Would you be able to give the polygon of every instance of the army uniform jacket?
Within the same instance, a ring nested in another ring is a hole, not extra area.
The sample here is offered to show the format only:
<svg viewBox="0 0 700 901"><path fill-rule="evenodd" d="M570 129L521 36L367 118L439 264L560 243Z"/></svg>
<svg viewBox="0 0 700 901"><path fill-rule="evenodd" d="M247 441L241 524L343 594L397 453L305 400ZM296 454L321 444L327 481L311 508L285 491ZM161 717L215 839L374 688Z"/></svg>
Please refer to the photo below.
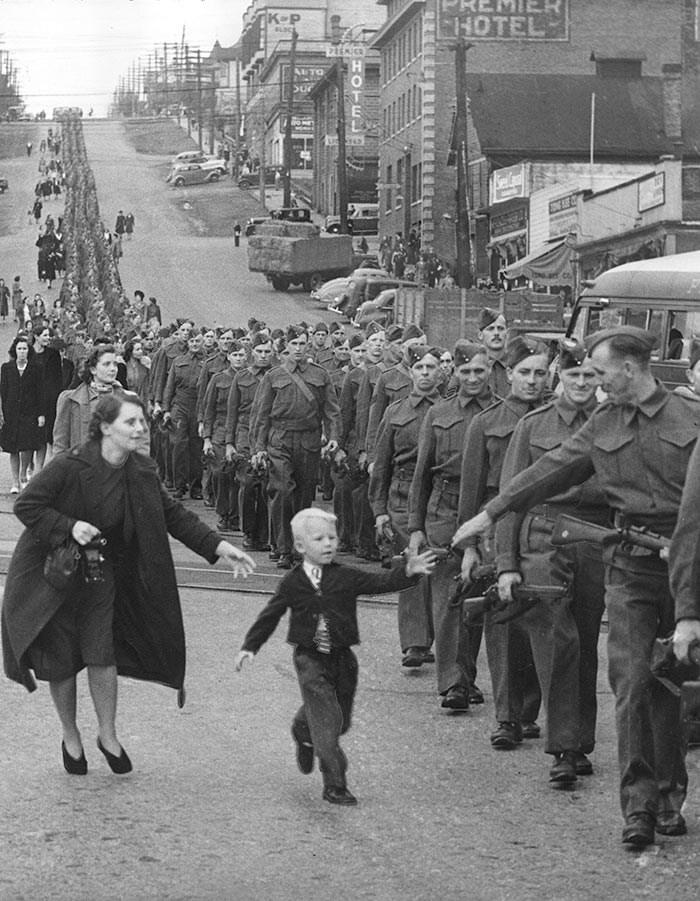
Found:
<svg viewBox="0 0 700 901"><path fill-rule="evenodd" d="M265 374L270 371L270 366L253 365L237 373L233 378L228 398L225 431L225 443L234 445L239 452L249 451L250 447L250 437L249 433L255 397L259 386Z"/></svg>
<svg viewBox="0 0 700 901"><path fill-rule="evenodd" d="M355 367L348 372L343 382L339 400L341 419L341 428L340 445L350 455L357 456L362 448L359 443L357 431L357 404L360 387L365 376L365 370L360 367Z"/></svg>
<svg viewBox="0 0 700 901"><path fill-rule="evenodd" d="M272 430L283 432L295 431L312 433L316 444L323 431L329 440L338 440L340 432L340 418L338 402L329 374L322 367L310 362L297 363L288 361L266 373L258 389L255 420L251 432L251 446L258 452L267 450L269 435ZM293 378L293 373L297 374L306 384L314 399L308 400Z"/></svg>
<svg viewBox="0 0 700 901"><path fill-rule="evenodd" d="M200 354L194 354L188 352L179 356L174 360L170 369L162 403L164 412L171 411L176 406L185 409L194 413L196 408L197 392L197 386L202 364L202 358Z"/></svg>
<svg viewBox="0 0 700 901"><path fill-rule="evenodd" d="M448 518L453 533L457 526L457 503L467 429L473 418L493 404L494 396L488 389L479 396L471 397L460 393L437 403L427 412L420 431L417 462L410 491L408 528L410 532L419 531L430 533L432 521ZM448 506L431 503L431 498L446 491L454 495L454 502ZM441 536L436 543L444 544Z"/></svg>
<svg viewBox="0 0 700 901"><path fill-rule="evenodd" d="M162 404L166 388L170 370L175 359L187 353L187 346L179 341L173 341L172 343L162 346L153 364L152 385L152 391L150 391L150 395L155 403Z"/></svg>
<svg viewBox="0 0 700 901"><path fill-rule="evenodd" d="M677 524L673 537L669 560L671 593L675 601L675 614L676 620L685 618L700 619L700 556L698 552L698 544L700 537L700 443L695 448L690 461Z"/></svg>
<svg viewBox="0 0 700 901"><path fill-rule="evenodd" d="M441 397L436 389L432 394L427 395L412 391L407 397L395 402L388 407L380 425L374 466L369 485L369 500L375 517L386 513L390 486L393 478L401 477L408 482L412 479L418 454L418 443L421 427L428 412Z"/></svg>
<svg viewBox="0 0 700 901"><path fill-rule="evenodd" d="M208 386L211 379L216 373L229 369L229 363L226 355L219 350L205 359L200 373L197 388L197 417L199 422L204 421L204 412L205 398Z"/></svg>
<svg viewBox="0 0 700 901"><path fill-rule="evenodd" d="M503 466L500 485L506 487L511 479L549 451L561 445L584 424L597 406L595 398L584 408L575 406L563 394L554 400L527 414L517 425L507 450ZM605 496L598 485L598 479L594 476L581 484L573 486L550 498L547 505L560 508L551 512L551 519L564 512L604 526L609 520L609 509ZM521 528L525 513L509 513L499 521L496 528L497 567L499 572L510 572L519 570L518 554Z"/></svg>
<svg viewBox="0 0 700 901"><path fill-rule="evenodd" d="M230 367L213 375L209 382L205 395L202 414L203 418L203 438L213 438L215 429L225 424L227 418L228 400L235 373Z"/></svg>
<svg viewBox="0 0 700 901"><path fill-rule="evenodd" d="M505 399L498 401L486 410L474 417L469 427L462 462L460 492L458 506L458 523L474 517L488 500L497 496L503 463L508 445L516 426L522 417L532 409L532 405L509 394ZM478 543L475 539L469 542L473 547Z"/></svg>
<svg viewBox="0 0 700 901"><path fill-rule="evenodd" d="M504 398L510 393L510 384L507 377L507 368L505 364L499 360L491 359L491 372L489 378L489 384L494 395Z"/></svg>
<svg viewBox="0 0 700 901"><path fill-rule="evenodd" d="M606 401L594 411L584 426L557 448L550 451L513 479L498 497L488 503L485 510L496 519L507 512L526 509L587 480L595 473L610 506L627 522L667 536L671 536L676 524L690 458L700 430L700 404L669 392L658 383L652 395L637 405L617 405Z"/></svg>
<svg viewBox="0 0 700 901"><path fill-rule="evenodd" d="M402 362L380 374L375 384L370 407L365 448L368 454L368 460L373 463L378 437L379 427L385 412L389 405L404 398L411 392L413 385L409 368Z"/></svg>

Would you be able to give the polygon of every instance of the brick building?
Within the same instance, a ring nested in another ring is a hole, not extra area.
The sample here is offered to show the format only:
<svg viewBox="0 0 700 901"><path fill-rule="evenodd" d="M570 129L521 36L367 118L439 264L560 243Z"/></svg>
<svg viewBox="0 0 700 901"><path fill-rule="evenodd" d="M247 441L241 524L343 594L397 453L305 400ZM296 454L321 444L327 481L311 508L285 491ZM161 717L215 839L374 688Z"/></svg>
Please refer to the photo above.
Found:
<svg viewBox="0 0 700 901"><path fill-rule="evenodd" d="M476 0L462 5L467 17L462 24L473 44L467 52L470 115L468 127L470 194L477 274L489 274L491 262L486 252L491 243L489 182L492 171L530 159L543 166L543 178L569 178L556 167L584 163L588 157L590 92L613 97L606 115L609 125L598 129L599 137L609 130L620 143L595 148L599 161L652 165L661 153L680 152L682 139L684 149L691 154L695 145L686 132L694 131L698 108L699 17L697 0L589 0L542 4L568 13L553 41L500 40L492 12L513 9L515 4ZM387 20L372 42L382 57L380 164L380 229L382 233L406 232L410 227L420 228L424 247L432 247L443 260L455 259L456 176L450 161L450 142L456 105L455 55L448 45L455 35L455 20L444 14L456 7L447 0L377 0L387 8ZM645 138L641 156L636 141L640 130L626 137L615 129L615 116L637 123ZM559 147L549 136L549 127L565 114L572 133ZM662 140L655 141L645 130L655 124L661 128ZM664 96L668 82L678 81L678 96ZM527 225L514 216L510 223L526 237ZM667 116L676 103L676 124ZM512 238L514 231L492 236ZM528 251L526 238L519 252ZM502 207L495 215L512 212ZM510 227L504 219L498 227Z"/></svg>

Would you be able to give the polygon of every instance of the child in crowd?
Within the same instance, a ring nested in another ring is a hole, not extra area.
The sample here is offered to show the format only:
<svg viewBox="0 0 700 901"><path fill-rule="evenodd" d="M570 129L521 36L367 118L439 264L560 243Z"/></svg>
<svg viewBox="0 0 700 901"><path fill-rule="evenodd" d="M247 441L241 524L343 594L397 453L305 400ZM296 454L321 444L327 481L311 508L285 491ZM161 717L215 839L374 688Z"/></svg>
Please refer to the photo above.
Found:
<svg viewBox="0 0 700 901"><path fill-rule="evenodd" d="M273 632L286 610L291 610L287 642L295 646L294 659L303 702L293 721L292 735L296 744L297 763L302 773L311 774L316 754L324 781L323 799L333 804L350 805L358 803L346 786L347 762L338 738L350 729L353 703L358 679L358 663L350 646L359 643L357 619L357 597L364 594L373 595L397 591L414 585L419 575L432 573L436 558L432 551L407 557L405 567L381 573L371 573L334 562L338 546L335 516L318 508L307 508L296 514L291 522L295 548L303 560L284 577L278 589L247 634L235 662L237 672L247 659L252 659Z"/></svg>

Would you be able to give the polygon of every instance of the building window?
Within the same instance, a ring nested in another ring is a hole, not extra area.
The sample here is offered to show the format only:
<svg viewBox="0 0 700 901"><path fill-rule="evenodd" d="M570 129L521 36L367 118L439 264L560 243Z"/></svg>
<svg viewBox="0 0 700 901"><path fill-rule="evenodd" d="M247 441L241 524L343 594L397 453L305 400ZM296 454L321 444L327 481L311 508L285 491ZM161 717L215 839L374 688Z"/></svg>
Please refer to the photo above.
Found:
<svg viewBox="0 0 700 901"><path fill-rule="evenodd" d="M412 202L422 199L422 163L417 164L412 166L411 181L411 196Z"/></svg>
<svg viewBox="0 0 700 901"><path fill-rule="evenodd" d="M396 208L400 208L402 206L404 186L404 173L403 158L399 158L396 163L396 184L400 186L397 190L396 201Z"/></svg>
<svg viewBox="0 0 700 901"><path fill-rule="evenodd" d="M392 208L393 190L391 186L393 182L393 165L387 165L386 172L386 181L387 185L386 192L386 212L390 213Z"/></svg>

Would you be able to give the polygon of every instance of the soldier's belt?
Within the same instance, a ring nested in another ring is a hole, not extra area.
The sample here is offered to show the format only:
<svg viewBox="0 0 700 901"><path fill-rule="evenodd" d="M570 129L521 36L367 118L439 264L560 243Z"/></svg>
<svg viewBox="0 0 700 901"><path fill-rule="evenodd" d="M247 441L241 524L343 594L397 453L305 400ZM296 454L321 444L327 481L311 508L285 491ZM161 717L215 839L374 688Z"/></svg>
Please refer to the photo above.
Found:
<svg viewBox="0 0 700 901"><path fill-rule="evenodd" d="M319 429L320 425L317 421L306 419L294 419L278 420L272 419L271 424L272 428L283 431L303 431Z"/></svg>
<svg viewBox="0 0 700 901"><path fill-rule="evenodd" d="M433 489L438 490L444 493L459 495L460 483L459 478L450 479L446 479L435 474L432 481Z"/></svg>

